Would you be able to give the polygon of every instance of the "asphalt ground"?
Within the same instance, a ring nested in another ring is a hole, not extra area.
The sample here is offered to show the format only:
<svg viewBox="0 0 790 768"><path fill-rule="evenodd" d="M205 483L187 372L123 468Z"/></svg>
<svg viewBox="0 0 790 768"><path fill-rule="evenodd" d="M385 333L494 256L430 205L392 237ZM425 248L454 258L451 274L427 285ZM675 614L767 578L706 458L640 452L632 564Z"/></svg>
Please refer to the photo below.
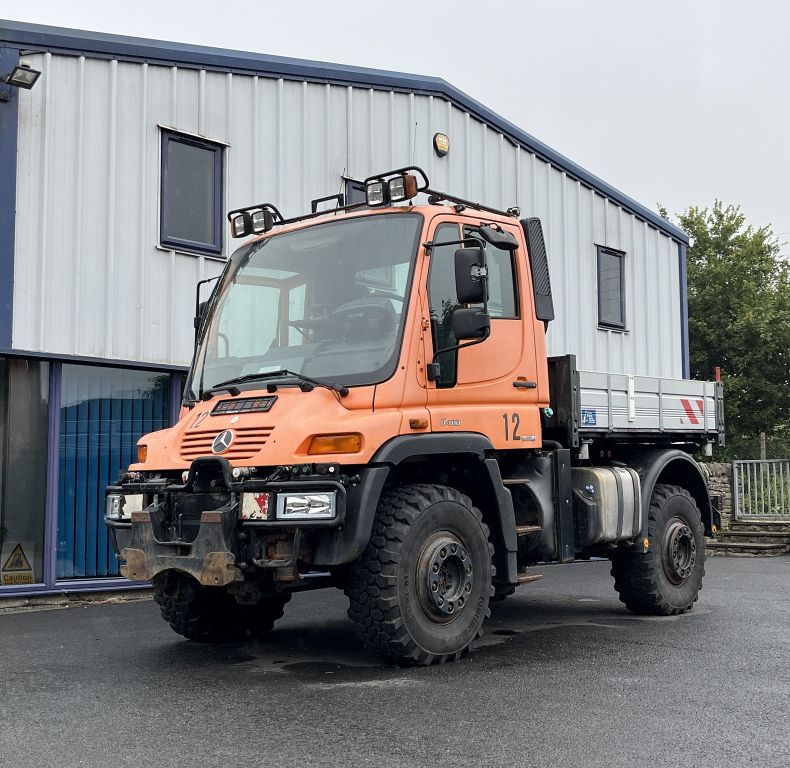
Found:
<svg viewBox="0 0 790 768"><path fill-rule="evenodd" d="M621 766L789 766L790 757L790 559L709 558L704 590L693 612L678 618L640 618L627 613L616 598L606 562L543 567L544 581L525 586L494 610L485 635L465 661L429 668L401 668L383 664L360 647L345 616L346 599L337 590L298 594L287 608L285 617L263 642L215 647L181 640L159 617L157 606L149 600L0 615L0 766L191 766Z"/></svg>

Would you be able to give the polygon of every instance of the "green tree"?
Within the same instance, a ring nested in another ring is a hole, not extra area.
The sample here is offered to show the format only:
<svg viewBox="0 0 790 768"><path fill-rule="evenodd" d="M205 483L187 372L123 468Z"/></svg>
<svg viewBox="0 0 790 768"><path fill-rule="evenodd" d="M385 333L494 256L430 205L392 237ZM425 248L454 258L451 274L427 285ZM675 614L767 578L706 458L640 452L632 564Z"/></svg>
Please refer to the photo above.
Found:
<svg viewBox="0 0 790 768"><path fill-rule="evenodd" d="M747 224L740 208L717 200L711 209L692 207L678 216L678 224L689 234L688 267L689 337L691 373L694 378L711 378L716 366L720 366L725 390L725 419L728 446L720 456L732 458L759 458L759 432L766 432L769 457L790 457L790 268L780 254L780 246L770 226L755 228Z"/></svg>

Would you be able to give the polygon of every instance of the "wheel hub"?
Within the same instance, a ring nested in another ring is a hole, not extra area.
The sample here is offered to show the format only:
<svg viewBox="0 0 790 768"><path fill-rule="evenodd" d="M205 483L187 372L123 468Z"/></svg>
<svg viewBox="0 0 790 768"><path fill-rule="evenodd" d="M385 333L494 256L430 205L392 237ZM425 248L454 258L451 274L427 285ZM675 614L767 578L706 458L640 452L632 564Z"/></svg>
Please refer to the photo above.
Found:
<svg viewBox="0 0 790 768"><path fill-rule="evenodd" d="M470 554L461 540L452 533L441 533L425 546L421 560L421 580L425 590L426 602L430 612L441 618L447 619L461 612L466 605L473 588L473 568Z"/></svg>
<svg viewBox="0 0 790 768"><path fill-rule="evenodd" d="M679 518L673 518L668 524L664 538L664 562L666 574L672 583L679 584L689 577L694 567L696 560L696 544L693 533L687 523Z"/></svg>

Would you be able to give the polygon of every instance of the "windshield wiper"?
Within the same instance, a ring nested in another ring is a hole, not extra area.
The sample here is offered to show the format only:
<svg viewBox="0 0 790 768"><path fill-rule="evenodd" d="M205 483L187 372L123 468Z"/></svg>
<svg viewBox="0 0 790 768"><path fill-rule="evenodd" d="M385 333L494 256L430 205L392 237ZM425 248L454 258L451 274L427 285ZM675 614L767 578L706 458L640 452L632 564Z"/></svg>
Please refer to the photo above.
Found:
<svg viewBox="0 0 790 768"><path fill-rule="evenodd" d="M297 379L303 386L299 387L304 391L311 391L316 387L322 387L338 393L342 398L349 394L348 387L335 383L309 377L302 374L285 369L276 371L253 373L231 379L214 385L203 393L203 399L210 399L215 392L225 390L235 397L240 391L235 385L287 376Z"/></svg>

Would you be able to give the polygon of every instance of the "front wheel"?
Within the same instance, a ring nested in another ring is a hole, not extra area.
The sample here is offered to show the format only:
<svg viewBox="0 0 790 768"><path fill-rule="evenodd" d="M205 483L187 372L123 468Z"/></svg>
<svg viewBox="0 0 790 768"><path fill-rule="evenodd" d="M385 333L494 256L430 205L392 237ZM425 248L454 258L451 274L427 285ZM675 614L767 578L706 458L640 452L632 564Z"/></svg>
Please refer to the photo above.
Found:
<svg viewBox="0 0 790 768"><path fill-rule="evenodd" d="M651 543L650 550L645 553L619 552L613 555L611 572L615 579L615 588L628 609L636 613L655 615L675 615L691 610L701 588L704 575L705 547L704 531L699 508L688 491L678 486L657 484L651 500L648 521L648 535Z"/></svg>
<svg viewBox="0 0 790 768"><path fill-rule="evenodd" d="M366 645L390 660L426 665L460 658L473 640L481 634L484 620L490 613L488 604L492 594L493 552L487 527L471 501L456 490L445 486L424 484L398 487L386 492L380 500L369 546L361 558L352 566L346 588L349 604L348 614Z"/></svg>
<svg viewBox="0 0 790 768"><path fill-rule="evenodd" d="M257 603L249 605L237 603L234 597L223 588L202 586L190 576L172 573L154 581L154 599L159 604L161 614L175 632L193 641L208 643L219 643L258 638L272 629L276 621L282 617L285 605L290 599L290 594L284 593L263 596Z"/></svg>

